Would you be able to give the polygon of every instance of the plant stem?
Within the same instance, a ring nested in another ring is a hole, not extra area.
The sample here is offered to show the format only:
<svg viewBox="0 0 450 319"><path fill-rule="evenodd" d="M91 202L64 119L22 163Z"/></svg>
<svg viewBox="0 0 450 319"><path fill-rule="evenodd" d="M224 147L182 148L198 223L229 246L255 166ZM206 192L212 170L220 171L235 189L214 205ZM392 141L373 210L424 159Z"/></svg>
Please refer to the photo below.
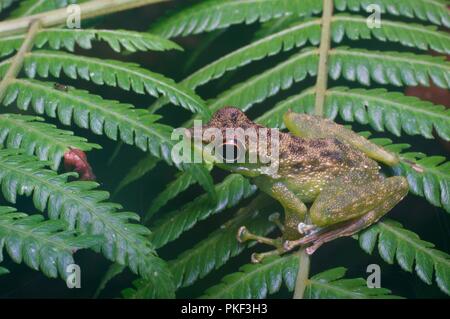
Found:
<svg viewBox="0 0 450 319"><path fill-rule="evenodd" d="M33 45L34 39L37 34L39 30L41 25L40 20L32 21L27 34L17 54L13 57L12 61L4 77L0 83L0 102L2 101L5 94L8 86L12 80L16 78L22 67L25 56L26 53L30 51Z"/></svg>
<svg viewBox="0 0 450 319"><path fill-rule="evenodd" d="M330 47L330 39L331 21L333 13L333 0L323 0L323 12L322 19L321 36L319 52L319 56L318 75L316 85L315 113L315 114L319 116L323 116L324 102L327 88L328 72L328 58Z"/></svg>
<svg viewBox="0 0 450 319"><path fill-rule="evenodd" d="M0 36L8 35L23 32L25 32L32 21L40 20L42 27L48 27L60 24L65 23L68 17L74 13L68 12L66 7L54 10L45 12L25 17L0 22ZM81 18L84 19L95 17L134 8L153 3L164 2L170 0L94 0L83 3L79 5L81 12Z"/></svg>
<svg viewBox="0 0 450 319"><path fill-rule="evenodd" d="M306 289L307 284L309 275L310 263L310 258L308 254L306 252L306 248L302 248L299 252L299 265L294 294L293 299L303 299L305 289Z"/></svg>

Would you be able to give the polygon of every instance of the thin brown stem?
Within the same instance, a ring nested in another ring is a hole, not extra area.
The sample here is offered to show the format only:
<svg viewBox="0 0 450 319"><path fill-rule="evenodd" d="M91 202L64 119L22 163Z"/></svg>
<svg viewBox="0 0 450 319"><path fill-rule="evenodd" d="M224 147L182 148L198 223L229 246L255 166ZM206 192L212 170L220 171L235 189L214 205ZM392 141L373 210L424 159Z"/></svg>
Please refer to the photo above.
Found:
<svg viewBox="0 0 450 319"><path fill-rule="evenodd" d="M30 25L28 32L18 52L13 58L11 63L5 75L0 83L0 102L2 101L7 89L8 85L16 78L22 67L25 56L26 53L30 51L33 45L34 40L40 28L41 24L40 20L33 20Z"/></svg>
<svg viewBox="0 0 450 319"><path fill-rule="evenodd" d="M0 36L4 36L17 33L25 32L32 21L40 20L42 27L48 27L58 25L66 22L67 18L73 13L68 12L67 8L62 8L25 17L0 22ZM171 0L94 0L83 3L79 5L81 12L81 18L85 19L104 15L126 10L154 3L170 1Z"/></svg>
<svg viewBox="0 0 450 319"><path fill-rule="evenodd" d="M310 265L310 260L309 256L306 252L306 248L301 248L298 254L299 256L299 265L296 282L293 299L303 299L305 290L308 282Z"/></svg>
<svg viewBox="0 0 450 319"><path fill-rule="evenodd" d="M333 12L333 0L323 0L323 10L321 32L321 39L319 51L319 58L318 73L316 85L316 89L315 110L316 115L323 116L325 95L326 94L328 78L328 58L330 47L330 37L331 23Z"/></svg>

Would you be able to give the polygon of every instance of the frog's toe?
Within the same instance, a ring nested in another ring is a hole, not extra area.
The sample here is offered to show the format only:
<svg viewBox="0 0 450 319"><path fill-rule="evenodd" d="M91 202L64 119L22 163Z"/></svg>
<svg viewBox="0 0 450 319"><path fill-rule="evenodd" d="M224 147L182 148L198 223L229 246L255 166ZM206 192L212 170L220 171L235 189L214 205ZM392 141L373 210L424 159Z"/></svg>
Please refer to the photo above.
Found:
<svg viewBox="0 0 450 319"><path fill-rule="evenodd" d="M318 228L314 225L308 224L301 222L297 225L297 228L298 232L302 235L307 235L316 231L317 229Z"/></svg>

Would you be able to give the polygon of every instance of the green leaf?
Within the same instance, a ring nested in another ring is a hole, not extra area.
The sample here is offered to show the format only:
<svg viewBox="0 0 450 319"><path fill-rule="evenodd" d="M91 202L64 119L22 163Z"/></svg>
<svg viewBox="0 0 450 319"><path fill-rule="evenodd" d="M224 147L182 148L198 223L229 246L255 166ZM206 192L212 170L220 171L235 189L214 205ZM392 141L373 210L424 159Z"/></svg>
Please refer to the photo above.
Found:
<svg viewBox="0 0 450 319"><path fill-rule="evenodd" d="M193 112L198 112L204 116L209 116L209 112L204 103L195 93L188 89L176 84L173 80L162 75L145 69L133 63L128 63L115 60L107 60L60 52L44 51L35 51L26 55L24 65L25 72L28 77L33 78L37 75L45 78L51 76L58 78L61 76L61 71L70 78L75 79L79 78L87 81L91 81L98 85L106 85L120 88L127 91L131 90L142 95L146 92L154 97L167 96L171 103L181 106ZM6 60L0 63L0 75L3 75L10 63L10 60Z"/></svg>
<svg viewBox="0 0 450 319"><path fill-rule="evenodd" d="M353 49L342 47L330 50L329 67L329 74L331 78L335 80L342 77L350 81L357 81L362 84L369 86L372 80L380 84L391 84L397 86L415 86L419 85L430 86L430 80L438 86L444 88L450 88L450 63L445 61L445 57L436 57L425 55L420 55L409 53L370 51L359 49Z"/></svg>
<svg viewBox="0 0 450 319"><path fill-rule="evenodd" d="M171 156L170 152L173 142L170 137L172 131L171 127L156 122L161 116L151 114L145 109L135 109L131 104L123 104L110 100L104 100L99 96L91 94L86 91L70 87L67 92L55 89L53 83L30 80L21 80L15 79L8 87L3 103L7 106L16 100L19 110L26 110L31 106L36 113L58 118L59 121L65 125L75 124L83 128L91 130L95 134L101 135L105 134L108 138L115 140L119 139L127 144L135 145L144 151L149 151L153 156L165 159L169 163L171 163Z"/></svg>
<svg viewBox="0 0 450 319"><path fill-rule="evenodd" d="M56 9L66 7L71 4L83 1L69 0L23 0L20 3L20 7L13 11L10 16L12 18L16 18L28 16L39 13Z"/></svg>
<svg viewBox="0 0 450 319"><path fill-rule="evenodd" d="M308 279L308 283L304 295L305 298L312 299L386 299L399 298L398 296L390 295L390 290L383 288L369 288L365 279L361 278L349 279L343 279L346 269L342 267L327 270Z"/></svg>
<svg viewBox="0 0 450 319"><path fill-rule="evenodd" d="M378 223L372 226L358 235L360 247L370 255L378 242L377 246L381 257L390 264L395 262L399 264L403 270L410 272L414 270L421 279L428 284L431 284L433 280L433 273L436 282L441 290L448 295L450 295L450 255L435 249L432 243L421 240L417 234L404 228L400 223L390 220L386 220Z"/></svg>
<svg viewBox="0 0 450 319"><path fill-rule="evenodd" d="M70 231L64 231L65 227L65 223L58 220L45 220L42 215L33 215L29 216L25 214L17 212L14 208L10 207L0 206L0 263L3 259L2 251L5 249L13 261L17 263L23 262L28 266L36 270L40 270L47 276L53 278L57 277L58 273L64 280L69 274L66 267L75 263L72 255L76 251L80 249L92 247L101 244L101 237L86 235L75 236L74 232Z"/></svg>
<svg viewBox="0 0 450 319"><path fill-rule="evenodd" d="M399 164L392 168L395 175L401 175L407 178L410 190L413 194L424 197L432 204L439 207L443 207L448 212L450 212L450 162L446 162L446 158L441 156L433 156L427 157L426 154L414 152L402 152L409 148L410 144L392 144L392 140L385 138L377 138L370 141L383 147L387 150L399 154L400 160Z"/></svg>
<svg viewBox="0 0 450 319"><path fill-rule="evenodd" d="M190 186L195 183L194 176L187 171L186 172L182 172L171 182L165 187L163 191L156 196L152 201L150 206L144 218L144 223L147 223L154 215L162 207L177 196L184 191Z"/></svg>
<svg viewBox="0 0 450 319"><path fill-rule="evenodd" d="M73 29L53 28L48 29L42 30L36 35L34 42L34 48L42 48L46 45L53 49L58 50L63 48L71 51L75 51L75 44L84 49L92 49L92 41L102 41L107 43L115 52L122 52L124 48L127 52L146 51L162 51L174 49L179 50L183 49L175 43L164 38L145 32L139 32L124 30ZM4 37L0 39L0 56L5 56L19 49L25 37L25 34L18 34Z"/></svg>
<svg viewBox="0 0 450 319"><path fill-rule="evenodd" d="M44 168L45 163L37 160L33 157L25 155L18 155L16 150L0 150L0 178L1 190L5 199L10 202L15 203L18 195L32 196L34 206L40 211L47 210L49 218L53 220L60 219L66 221L68 229L76 229L80 232L91 235L101 235L104 239L102 244L99 248L105 257L110 260L129 267L132 271L146 278L150 278L155 285L161 286L160 292L167 297L173 294L173 287L172 278L167 266L162 260L155 255L154 245L146 238L151 232L142 225L130 222L130 220L138 221L140 216L130 212L119 212L120 205L104 201L110 196L107 192L96 190L98 184L94 182L80 181L67 182L68 177L74 174L57 174L53 171Z"/></svg>
<svg viewBox="0 0 450 319"><path fill-rule="evenodd" d="M148 155L143 158L130 169L126 176L122 179L117 187L113 193L117 193L130 184L144 176L149 172L155 167L159 160L155 157L151 155Z"/></svg>
<svg viewBox="0 0 450 319"><path fill-rule="evenodd" d="M235 205L241 200L248 197L256 191L256 187L250 184L247 179L237 174L231 174L221 183L216 185L217 200L212 202L207 194L201 195L179 209L170 213L166 214L164 218L156 222L153 231L150 235L150 239L157 249L176 239L184 232L194 227L196 223Z"/></svg>
<svg viewBox="0 0 450 319"><path fill-rule="evenodd" d="M373 5L379 6L381 15L387 13L396 16L402 16L410 18L417 18L424 21L428 21L434 24L450 27L450 15L448 10L446 1L436 0L373 0L369 1L365 0L335 0L334 3L335 8L339 11L350 11L357 12L362 11L369 12L368 6ZM369 13L373 13L372 9Z"/></svg>
<svg viewBox="0 0 450 319"><path fill-rule="evenodd" d="M1 12L10 7L14 2L18 1L19 0L4 0L0 1L0 12Z"/></svg>
<svg viewBox="0 0 450 319"><path fill-rule="evenodd" d="M333 16L332 21L331 38L336 43L340 43L345 37L351 40L370 39L374 38L384 42L398 42L404 46L417 48L423 50L427 50L431 49L438 52L446 54L450 53L450 37L447 32L438 31L437 26L429 26L411 23L392 21L386 19L382 19L380 28L369 28L367 24L367 17L340 14Z"/></svg>
<svg viewBox="0 0 450 319"><path fill-rule="evenodd" d="M45 123L43 118L33 116L14 114L0 114L0 144L7 148L11 148L22 149L27 154L32 155L36 155L39 159L44 161L49 160L52 162L52 169L57 170L59 166L62 157L71 147L85 151L89 151L95 148L101 148L100 145L88 143L86 139L73 135L73 132L58 129L55 125Z"/></svg>
<svg viewBox="0 0 450 319"><path fill-rule="evenodd" d="M153 33L169 38L179 36L186 36L190 34L197 34L203 32L207 32L228 27L232 25L242 23L249 24L258 21L263 22L272 19L293 14L302 16L320 12L322 8L322 2L314 0L236 0L232 1L224 0L208 0L189 7L165 18L155 24L150 30Z"/></svg>
<svg viewBox="0 0 450 319"><path fill-rule="evenodd" d="M175 284L177 288L188 286L224 265L230 259L238 255L246 248L255 243L242 244L237 241L236 236L238 230L241 226L245 226L254 234L264 236L274 229L274 224L268 220L268 209L264 210L270 201L266 196L263 200L256 201L258 197L248 205L239 210L234 218L230 220L193 247L186 250L174 260L168 263L174 276Z"/></svg>
<svg viewBox="0 0 450 319"><path fill-rule="evenodd" d="M121 265L117 263L112 263L114 264L111 264L107 271L102 278L102 279L93 297L93 298L97 298L104 289L108 283L110 281L114 278L120 274L125 270L125 266Z"/></svg>
<svg viewBox="0 0 450 319"><path fill-rule="evenodd" d="M292 254L281 257L273 257L264 259L260 264L247 264L240 268L239 272L228 275L223 278L221 283L208 289L201 298L222 299L262 299L267 297L267 295L277 293L281 287L283 282L291 292L294 288L298 268L299 258L297 254Z"/></svg>
<svg viewBox="0 0 450 319"><path fill-rule="evenodd" d="M8 274L9 272L9 270L3 267L0 267L0 276L3 275Z"/></svg>
<svg viewBox="0 0 450 319"><path fill-rule="evenodd" d="M432 132L434 128L440 137L446 140L450 140L450 111L443 106L430 103L414 97L406 96L398 92L389 92L384 89L374 89L370 90L360 89L350 89L343 87L336 87L327 91L325 105L325 113L327 117L334 119L338 113L345 121L356 121L362 124L369 124L377 131L382 131L386 128L390 132L397 136L401 136L401 130L410 135L415 135L419 134L427 138L433 138Z"/></svg>
<svg viewBox="0 0 450 319"><path fill-rule="evenodd" d="M318 44L320 40L320 19L308 19L308 20L293 24L287 28L279 32L260 39L226 55L203 67L185 79L181 83L191 88L195 88L207 82L220 77L226 72L246 65L253 61L260 60L266 57L280 53L282 51L288 51L303 46L308 42L314 45Z"/></svg>
<svg viewBox="0 0 450 319"><path fill-rule="evenodd" d="M268 70L245 81L236 85L223 93L212 102L209 107L212 112L216 111L225 105L233 105L245 111L249 109L253 104L261 102L267 98L276 94L281 90L285 90L291 87L294 82L302 81L308 75L315 76L317 72L318 58L318 51L315 49L311 50L305 50L291 57L285 61Z"/></svg>

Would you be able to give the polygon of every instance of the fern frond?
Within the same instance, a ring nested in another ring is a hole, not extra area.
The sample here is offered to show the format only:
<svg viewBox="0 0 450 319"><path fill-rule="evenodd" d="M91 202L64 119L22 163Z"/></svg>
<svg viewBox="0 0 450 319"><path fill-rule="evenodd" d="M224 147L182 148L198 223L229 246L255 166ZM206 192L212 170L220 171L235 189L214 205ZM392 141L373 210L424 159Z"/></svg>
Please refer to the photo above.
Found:
<svg viewBox="0 0 450 319"><path fill-rule="evenodd" d="M180 46L171 41L161 37L147 33L124 30L109 30L87 29L73 29L51 28L40 31L37 35L34 42L34 47L41 48L48 44L50 48L57 50L64 48L70 51L74 51L76 44L84 49L92 49L92 41L105 41L115 52L120 52L124 49L129 52L144 51L162 51L174 49L179 50L183 50ZM23 34L4 37L0 39L0 56L5 56L19 49L25 37Z"/></svg>
<svg viewBox="0 0 450 319"><path fill-rule="evenodd" d="M0 2L0 12L1 12L6 9L10 7L14 2L19 1L17 0L3 0L1 1Z"/></svg>
<svg viewBox="0 0 450 319"><path fill-rule="evenodd" d="M335 0L334 3L335 8L340 11L347 11L345 10L356 12L363 11L368 12L367 7L372 4L378 5L381 9L381 13L388 13L395 16L402 16L410 18L417 18L424 21L428 21L434 24L450 27L450 15L447 8L447 4L445 0L378 0L369 1L363 0Z"/></svg>
<svg viewBox="0 0 450 319"><path fill-rule="evenodd" d="M400 159L400 163L393 168L394 174L404 176L407 178L410 189L412 193L425 198L433 205L444 208L448 212L450 212L450 162L446 162L446 158L441 156L433 156L427 157L424 153L412 152L403 153L403 151L411 146L407 144L392 144L392 140L385 138L380 139L371 139L371 141L385 148L389 151L399 154Z"/></svg>
<svg viewBox="0 0 450 319"><path fill-rule="evenodd" d="M288 89L295 82L301 81L308 75L313 76L317 74L318 56L317 48L310 50L305 50L270 69L247 80L246 81L236 85L216 98L209 106L210 110L216 111L225 105L233 105L240 108L244 111L248 110L253 104L261 102L267 98L276 94L281 90Z"/></svg>
<svg viewBox="0 0 450 319"><path fill-rule="evenodd" d="M274 18L290 15L307 16L321 11L322 5L319 1L311 0L238 0L233 1L223 0L210 0L189 7L165 18L155 24L150 30L150 32L169 38L179 36L184 36L206 32L228 27L234 24L244 23L249 24L258 21L264 22Z"/></svg>
<svg viewBox="0 0 450 319"><path fill-rule="evenodd" d="M69 274L66 269L68 265L74 264L73 253L79 249L88 248L101 244L101 237L86 235L75 236L74 232L70 231L64 231L65 223L59 220L45 220L43 216L38 214L29 216L23 213L18 213L15 208L10 207L0 206L0 263L3 259L3 249L5 248L12 260L17 263L23 262L28 266L36 270L40 270L48 277L55 278L59 275L64 279Z"/></svg>
<svg viewBox="0 0 450 319"><path fill-rule="evenodd" d="M119 184L113 193L117 193L125 187L144 176L155 167L158 162L158 158L151 155L147 155L135 164L130 170L124 178L122 178Z"/></svg>
<svg viewBox="0 0 450 319"><path fill-rule="evenodd" d="M386 128L390 132L399 137L402 130L409 135L414 135L419 134L427 138L433 138L432 132L434 128L437 134L442 138L446 140L450 140L450 128L448 124L450 121L450 111L443 106L439 105L435 105L430 102L396 92L389 92L383 89L374 89L370 90L360 89L350 89L342 87L336 87L327 91L325 105L325 113L327 117L334 118L338 112L343 119L350 122L355 120L362 124L369 124L377 131L382 131Z"/></svg>
<svg viewBox="0 0 450 319"><path fill-rule="evenodd" d="M367 24L367 17L340 14L333 16L332 21L331 38L335 43L339 43L346 37L352 40L367 39L375 38L381 41L397 42L408 47L414 47L423 50L427 50L431 49L438 52L448 54L450 51L450 37L447 32L438 31L437 26L427 26L418 24L393 21L382 19L382 28L369 28Z"/></svg>
<svg viewBox="0 0 450 319"><path fill-rule="evenodd" d="M69 5L78 2L75 0L25 0L21 1L19 7L11 13L10 17L15 18L28 16L39 13L56 9L66 7ZM80 2L82 1L77 1Z"/></svg>
<svg viewBox="0 0 450 319"><path fill-rule="evenodd" d="M108 60L89 57L60 52L44 51L36 51L28 54L25 58L24 69L28 77L34 78L36 74L42 77L47 77L51 75L57 78L61 77L61 71L70 78L75 79L79 78L84 80L91 81L98 85L106 85L120 88L128 91L131 90L142 95L146 92L151 95L157 97L161 94L169 99L173 104L181 106L193 112L197 112L206 116L210 114L201 98L187 88L181 86L177 84L171 79L157 73L152 72L142 68L136 64L123 62L115 60ZM11 60L7 60L0 63L0 74L2 77Z"/></svg>
<svg viewBox="0 0 450 319"><path fill-rule="evenodd" d="M291 254L286 256L267 258L258 264L247 264L240 268L239 272L228 275L223 278L221 283L208 289L201 298L222 299L262 299L267 297L267 295L277 293L284 282L290 292L294 289L295 281L297 274L299 258L297 254Z"/></svg>
<svg viewBox="0 0 450 319"><path fill-rule="evenodd" d="M343 279L347 269L340 267L328 270L309 278L304 295L305 298L312 299L386 299L399 298L398 296L390 295L390 290L383 288L369 288L365 279L361 278L349 279Z"/></svg>
<svg viewBox="0 0 450 319"><path fill-rule="evenodd" d="M400 136L402 131L409 135L415 135L419 134L427 138L433 138L433 128L443 140L450 140L450 127L446 124L450 122L450 111L443 106L439 105L397 92L390 92L384 89L351 89L344 87L335 87L328 90L325 97L324 113L327 118L334 119L339 114L342 119L349 122L357 121L362 124L369 124L377 131L387 130L395 135ZM282 116L289 109L296 112L314 114L314 108L315 88L310 88L279 103L256 120L263 125L284 128Z"/></svg>
<svg viewBox="0 0 450 319"><path fill-rule="evenodd" d="M127 144L135 145L144 151L148 151L154 156L162 158L171 164L171 156L170 152L173 142L170 138L172 129L168 126L156 122L161 116L151 114L145 109L135 109L131 104L123 104L110 100L104 100L99 96L88 93L87 91L69 88L67 92L55 89L53 83L30 80L15 79L8 87L3 103L8 105L15 101L19 109L26 110L31 107L37 113L56 118L65 125L74 123L80 127L91 130L95 134L104 135L113 140L119 139Z"/></svg>
<svg viewBox="0 0 450 319"><path fill-rule="evenodd" d="M377 244L380 256L389 264L393 264L395 259L403 270L410 272L414 270L421 279L428 284L432 284L433 280L433 272L436 282L440 289L448 295L450 295L450 255L435 249L433 244L429 242L421 240L417 234L404 228L400 223L390 220L386 220L378 223L372 226L358 235L360 247L370 255Z"/></svg>
<svg viewBox="0 0 450 319"><path fill-rule="evenodd" d="M76 148L84 151L88 151L94 148L101 148L99 145L90 143L84 138L73 135L73 132L59 129L54 125L43 122L43 118L33 116L14 114L0 114L0 144L7 148L23 149L27 155L35 155L42 161L50 160L52 169L57 170L59 166L62 156L71 148Z"/></svg>
<svg viewBox="0 0 450 319"><path fill-rule="evenodd" d="M237 230L242 226L246 226L252 233L263 236L267 234L274 229L274 224L269 221L267 212L260 211L264 208L259 205L250 203L249 205L242 208L237 212L236 217L230 220L192 248L185 251L173 261L168 262L174 276L175 284L177 288L191 285L196 281L204 277L208 274L224 265L227 261L241 253L250 244L241 244L236 239Z"/></svg>
<svg viewBox="0 0 450 319"><path fill-rule="evenodd" d="M0 267L0 276L4 275L9 273L9 270L3 267Z"/></svg>
<svg viewBox="0 0 450 319"><path fill-rule="evenodd" d="M215 186L217 197L216 201L211 201L209 196L205 194L199 196L176 211L166 214L164 218L156 222L149 237L156 248L160 248L167 243L176 239L184 232L192 228L197 222L205 219L211 215L216 214L235 205L241 200L248 197L256 191L256 187L250 184L247 179L237 174L231 174L221 183Z"/></svg>
<svg viewBox="0 0 450 319"><path fill-rule="evenodd" d="M287 51L296 47L300 47L304 45L308 42L316 46L320 40L320 29L321 19L309 19L303 22L294 24L287 28L277 33L270 35L230 53L207 65L198 70L181 82L184 85L193 89L205 83L220 77L226 72L243 66L253 61L259 60L269 56L277 54L281 51Z"/></svg>
<svg viewBox="0 0 450 319"><path fill-rule="evenodd" d="M99 285L95 293L94 294L93 298L96 299L104 289L108 283L109 282L124 271L126 267L117 263L112 263L114 264L111 264L106 272L103 276Z"/></svg>
<svg viewBox="0 0 450 319"><path fill-rule="evenodd" d="M391 84L397 86L401 86L405 85L410 86L422 85L426 86L430 85L429 79L438 86L444 88L450 88L450 63L445 61L445 57L436 57L425 55L420 55L409 53L370 51L359 49L352 49L342 47L330 50L329 67L329 73L331 78L335 80L342 76L349 81L357 81L364 85L370 85L371 79L380 84Z"/></svg>
<svg viewBox="0 0 450 319"><path fill-rule="evenodd" d="M178 176L164 188L164 190L160 193L152 200L151 205L148 210L144 218L144 222L150 220L154 215L162 207L171 200L176 197L184 191L195 182L194 176L188 172L180 172Z"/></svg>
<svg viewBox="0 0 450 319"><path fill-rule="evenodd" d="M96 190L98 184L94 182L78 181L68 182L68 177L74 174L66 174L58 175L53 171L45 169L45 162L37 161L34 157L23 155L18 155L16 150L0 150L0 176L1 190L5 199L15 204L17 195L32 196L34 206L40 211L46 210L50 219L60 219L66 221L69 229L77 229L82 233L93 235L102 235L104 239L100 249L104 256L110 260L129 267L132 271L150 279L161 288L161 293L165 295L173 295L173 287L171 275L166 263L155 255L152 243L146 239L150 232L146 227L138 224L131 224L130 220L139 220L138 215L130 212L117 212L122 206L104 201L110 196L107 192Z"/></svg>

